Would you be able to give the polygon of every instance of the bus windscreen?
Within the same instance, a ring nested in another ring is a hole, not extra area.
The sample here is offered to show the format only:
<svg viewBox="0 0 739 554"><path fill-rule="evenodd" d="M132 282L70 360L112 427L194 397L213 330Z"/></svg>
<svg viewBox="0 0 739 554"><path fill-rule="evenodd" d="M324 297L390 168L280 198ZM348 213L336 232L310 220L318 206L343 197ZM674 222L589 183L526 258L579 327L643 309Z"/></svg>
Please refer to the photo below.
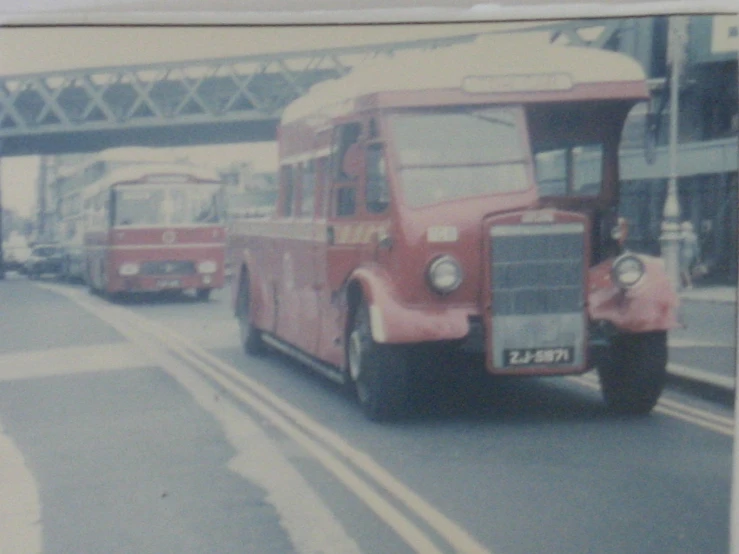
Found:
<svg viewBox="0 0 739 554"><path fill-rule="evenodd" d="M406 204L417 207L454 199L525 190L529 185L526 169L526 153L521 140L520 119L515 109L507 108L479 109L470 108L456 111L419 111L391 116L390 121L395 146L398 153L402 185Z"/></svg>
<svg viewBox="0 0 739 554"><path fill-rule="evenodd" d="M148 185L128 185L116 187L113 193L113 226L159 226L212 224L221 223L224 219L219 185L173 185L156 186Z"/></svg>

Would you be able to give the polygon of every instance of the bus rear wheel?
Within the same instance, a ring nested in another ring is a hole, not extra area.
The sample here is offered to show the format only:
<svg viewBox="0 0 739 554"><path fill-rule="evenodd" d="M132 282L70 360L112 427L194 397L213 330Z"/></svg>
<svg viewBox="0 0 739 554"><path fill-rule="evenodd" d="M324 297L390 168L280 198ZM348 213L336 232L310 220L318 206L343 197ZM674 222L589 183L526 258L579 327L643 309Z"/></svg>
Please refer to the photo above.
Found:
<svg viewBox="0 0 739 554"><path fill-rule="evenodd" d="M353 383L359 403L366 417L374 421L388 421L400 418L407 413L410 375L406 350L402 346L379 344L374 341L371 332L369 314L366 304L362 303L356 312L349 335L347 350L349 377Z"/></svg>
<svg viewBox="0 0 739 554"><path fill-rule="evenodd" d="M603 397L608 407L616 413L623 415L644 415L649 413L656 405L667 381L667 361L668 355L667 334L664 330L646 333L620 334L612 339L609 354L598 369Z"/></svg>
<svg viewBox="0 0 739 554"><path fill-rule="evenodd" d="M240 339L244 350L246 354L255 356L263 354L266 350L266 346L262 338L261 331L254 326L250 315L251 311L250 283L248 271L245 270L240 282L238 294L237 315L240 331Z"/></svg>
<svg viewBox="0 0 739 554"><path fill-rule="evenodd" d="M211 292L211 289L205 288L201 288L196 290L196 296L197 300L202 301L204 302L209 300Z"/></svg>

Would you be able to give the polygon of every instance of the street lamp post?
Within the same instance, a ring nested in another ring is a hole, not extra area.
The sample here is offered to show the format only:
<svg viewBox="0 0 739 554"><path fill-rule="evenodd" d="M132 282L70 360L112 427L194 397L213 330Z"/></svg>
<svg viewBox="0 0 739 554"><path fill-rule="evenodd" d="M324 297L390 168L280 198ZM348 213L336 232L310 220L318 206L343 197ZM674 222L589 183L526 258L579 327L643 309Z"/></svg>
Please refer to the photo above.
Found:
<svg viewBox="0 0 739 554"><path fill-rule="evenodd" d="M3 242L5 239L3 232L3 213L2 190L2 184L3 186L1 175L0 178L0 280L5 280L5 267L3 247ZM2 154L2 140L0 140L0 157Z"/></svg>
<svg viewBox="0 0 739 554"><path fill-rule="evenodd" d="M670 56L670 80L669 84L670 96L669 159L669 172L667 194L663 214L662 231L660 239L662 255L668 276L677 290L682 288L679 263L680 249L680 210L677 183L678 179L677 158L679 101L680 72L683 56L683 34L682 17L671 16L668 31L668 49Z"/></svg>

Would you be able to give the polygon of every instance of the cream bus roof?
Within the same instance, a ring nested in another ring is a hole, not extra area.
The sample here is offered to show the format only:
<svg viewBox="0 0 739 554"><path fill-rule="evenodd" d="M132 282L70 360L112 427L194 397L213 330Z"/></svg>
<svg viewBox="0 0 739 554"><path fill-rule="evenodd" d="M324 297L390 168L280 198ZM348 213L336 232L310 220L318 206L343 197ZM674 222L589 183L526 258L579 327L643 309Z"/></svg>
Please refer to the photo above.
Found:
<svg viewBox="0 0 739 554"><path fill-rule="evenodd" d="M377 92L421 90L441 88L460 88L467 77L561 74L572 84L645 80L644 70L637 61L625 55L593 48L551 45L546 34L485 35L473 43L437 49L432 51L395 53L392 58L377 59L358 65L345 77L316 84L305 96L300 97L285 109L282 120L284 124L311 115L336 115L350 109L349 101L358 96Z"/></svg>
<svg viewBox="0 0 739 554"><path fill-rule="evenodd" d="M149 163L151 164L142 163L134 165L121 167L111 171L90 187L85 192L86 196L96 195L99 191L119 182L134 181L145 175L158 174L164 174L168 175L177 174L183 174L190 175L199 180L206 181L212 181L218 183L222 183L222 178L218 172L207 168L186 164Z"/></svg>
<svg viewBox="0 0 739 554"><path fill-rule="evenodd" d="M92 160L93 161L101 160L117 162L158 163L180 163L178 157L169 148L134 146L116 147L104 150L96 154Z"/></svg>

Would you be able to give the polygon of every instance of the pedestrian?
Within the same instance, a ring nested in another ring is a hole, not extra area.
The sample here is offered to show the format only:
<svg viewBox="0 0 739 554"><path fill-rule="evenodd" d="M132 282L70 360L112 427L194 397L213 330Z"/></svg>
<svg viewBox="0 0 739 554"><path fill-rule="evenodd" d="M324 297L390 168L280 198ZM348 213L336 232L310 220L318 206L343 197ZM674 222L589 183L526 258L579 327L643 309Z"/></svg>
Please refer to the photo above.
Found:
<svg viewBox="0 0 739 554"><path fill-rule="evenodd" d="M680 248L680 265L681 281L683 286L688 289L693 288L693 282L692 273L695 266L698 262L700 258L700 252L698 238L690 221L684 221L681 225Z"/></svg>

